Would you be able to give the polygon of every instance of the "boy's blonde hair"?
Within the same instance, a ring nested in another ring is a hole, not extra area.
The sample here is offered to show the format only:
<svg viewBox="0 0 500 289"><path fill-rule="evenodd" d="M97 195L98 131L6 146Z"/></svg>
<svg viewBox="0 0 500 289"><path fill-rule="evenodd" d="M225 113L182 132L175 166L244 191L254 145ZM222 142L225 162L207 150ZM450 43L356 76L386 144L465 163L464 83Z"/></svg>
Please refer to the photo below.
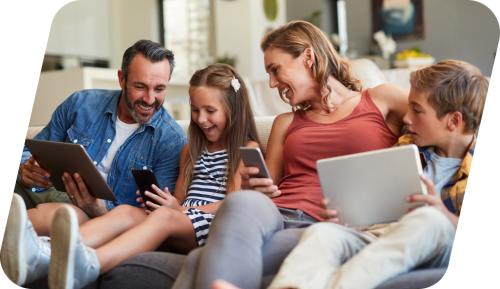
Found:
<svg viewBox="0 0 500 289"><path fill-rule="evenodd" d="M415 71L410 74L410 80L411 86L419 91L429 93L428 100L429 104L437 111L437 117L440 119L445 115L451 112L459 111L462 115L465 125L464 132L469 133L475 133L480 124L484 106L489 83L478 68L466 62L457 60L445 60L431 66Z"/></svg>

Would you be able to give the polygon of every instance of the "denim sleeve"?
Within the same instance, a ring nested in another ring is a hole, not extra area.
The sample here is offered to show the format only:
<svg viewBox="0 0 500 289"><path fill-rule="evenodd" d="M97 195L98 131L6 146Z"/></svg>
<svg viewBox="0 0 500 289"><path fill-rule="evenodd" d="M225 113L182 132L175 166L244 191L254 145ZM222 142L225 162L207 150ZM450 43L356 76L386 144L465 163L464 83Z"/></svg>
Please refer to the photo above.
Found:
<svg viewBox="0 0 500 289"><path fill-rule="evenodd" d="M169 190L173 195L179 172L180 166L180 158L181 152L183 147L187 142L186 138L179 138L176 143L170 146L158 159L158 161L153 169L155 175L159 185L162 190L167 186Z"/></svg>
<svg viewBox="0 0 500 289"><path fill-rule="evenodd" d="M72 117L71 111L74 109L75 103L78 98L79 92L75 92L61 104L58 106L52 115L50 122L45 126L43 130L38 133L33 139L43 140L63 142L66 140L67 131L71 125L70 121ZM20 164L24 163L30 158L31 154L24 146Z"/></svg>
<svg viewBox="0 0 500 289"><path fill-rule="evenodd" d="M74 106L75 102L78 97L79 92L75 92L61 104L58 106L52 115L50 122L34 137L34 139L64 142L66 138L67 131L71 125L70 120L72 118L72 114L70 113ZM31 156L31 154L25 146L23 149L20 165L28 161ZM34 192L41 192L45 190L45 189L37 187L33 187L30 189ZM21 177L18 173L17 178L21 181Z"/></svg>

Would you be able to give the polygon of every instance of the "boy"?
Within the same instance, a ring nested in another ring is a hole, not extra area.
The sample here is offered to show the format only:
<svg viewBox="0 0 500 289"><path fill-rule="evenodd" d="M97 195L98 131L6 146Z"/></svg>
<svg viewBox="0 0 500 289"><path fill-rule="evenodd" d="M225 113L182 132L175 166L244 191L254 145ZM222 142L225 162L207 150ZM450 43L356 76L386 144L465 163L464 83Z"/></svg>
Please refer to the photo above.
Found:
<svg viewBox="0 0 500 289"><path fill-rule="evenodd" d="M412 209L396 223L377 225L362 231L357 231L337 224L323 223L313 225L304 232L299 244L285 260L274 280L268 288L372 288L395 276L417 267L447 267L461 209L475 144L475 133L480 123L488 86L488 82L477 68L465 62L454 60L445 60L429 67L413 72L410 77L411 87L409 98L409 109L404 118L409 133L401 137L396 146L414 143L420 148L424 172L421 177L428 189L429 195L413 195L408 197L408 202L427 202L429 206ZM320 215L328 222L337 223L343 221L336 218L336 210L323 210ZM327 206L325 199L322 205Z"/></svg>

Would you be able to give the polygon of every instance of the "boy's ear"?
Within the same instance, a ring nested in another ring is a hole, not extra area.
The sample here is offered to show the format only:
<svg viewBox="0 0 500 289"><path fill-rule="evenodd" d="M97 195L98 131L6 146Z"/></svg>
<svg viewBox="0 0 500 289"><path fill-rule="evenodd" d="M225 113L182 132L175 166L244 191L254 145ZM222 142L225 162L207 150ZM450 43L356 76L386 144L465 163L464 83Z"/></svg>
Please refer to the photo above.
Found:
<svg viewBox="0 0 500 289"><path fill-rule="evenodd" d="M450 113L450 116L448 120L448 129L451 133L452 132L461 127L463 123L463 117L461 113L462 112L456 111L452 113Z"/></svg>

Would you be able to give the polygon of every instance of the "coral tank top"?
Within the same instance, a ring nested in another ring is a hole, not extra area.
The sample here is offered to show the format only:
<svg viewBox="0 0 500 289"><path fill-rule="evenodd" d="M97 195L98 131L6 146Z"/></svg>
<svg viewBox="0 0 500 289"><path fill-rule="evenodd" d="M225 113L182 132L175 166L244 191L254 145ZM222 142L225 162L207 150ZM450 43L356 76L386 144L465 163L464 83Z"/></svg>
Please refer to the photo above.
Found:
<svg viewBox="0 0 500 289"><path fill-rule="evenodd" d="M371 98L368 88L362 94L360 102L348 116L333 123L318 123L308 118L303 111L296 111L293 120L286 133L283 154L285 171L284 176L278 184L282 194L278 197L272 199L278 207L294 209L298 209L317 219L322 220L318 213L322 210L319 204L323 197L316 169L316 161L320 159L335 157L375 150L388 148L394 145L398 138L389 128L382 114Z"/></svg>

